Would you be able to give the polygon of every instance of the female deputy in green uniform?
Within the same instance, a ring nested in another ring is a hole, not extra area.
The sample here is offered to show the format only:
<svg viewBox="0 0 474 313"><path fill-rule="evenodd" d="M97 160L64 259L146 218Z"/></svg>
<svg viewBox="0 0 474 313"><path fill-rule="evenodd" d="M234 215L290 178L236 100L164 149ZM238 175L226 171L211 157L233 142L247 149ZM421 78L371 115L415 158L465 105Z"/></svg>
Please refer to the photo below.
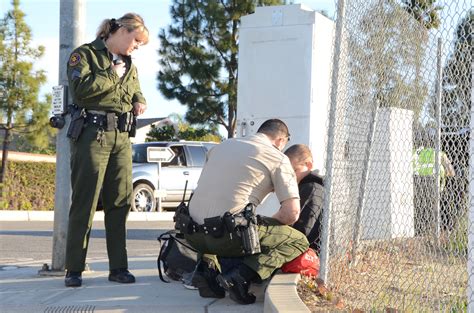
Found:
<svg viewBox="0 0 474 313"><path fill-rule="evenodd" d="M68 133L71 140L71 171L72 201L70 209L66 251L66 273L65 284L68 288L81 286L92 222L101 189L105 224L107 250L109 261L109 280L121 283L135 283L135 277L129 272L126 247L126 219L131 206L132 196L132 169L130 136L134 128L135 117L146 111L146 102L141 92L136 68L131 59L132 52L148 42L149 33L141 17L133 13L128 13L117 19L104 19L98 30L96 39L75 49L70 56L67 68L69 86L75 107Z"/></svg>

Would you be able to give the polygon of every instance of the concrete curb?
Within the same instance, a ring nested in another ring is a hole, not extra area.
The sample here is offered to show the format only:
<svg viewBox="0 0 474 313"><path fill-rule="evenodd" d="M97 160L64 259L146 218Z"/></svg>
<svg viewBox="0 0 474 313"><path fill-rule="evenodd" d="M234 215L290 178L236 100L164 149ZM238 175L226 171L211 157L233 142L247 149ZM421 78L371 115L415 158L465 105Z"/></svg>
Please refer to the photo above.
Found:
<svg viewBox="0 0 474 313"><path fill-rule="evenodd" d="M0 210L0 221L54 221L54 211L29 211L7 210ZM173 221L174 212L130 212L128 217L128 221ZM104 221L104 211L97 211L94 216L94 221Z"/></svg>
<svg viewBox="0 0 474 313"><path fill-rule="evenodd" d="M272 278L265 292L264 307L264 313L309 313L310 311L298 295L297 289L297 285L300 278L300 274L284 274L279 272Z"/></svg>

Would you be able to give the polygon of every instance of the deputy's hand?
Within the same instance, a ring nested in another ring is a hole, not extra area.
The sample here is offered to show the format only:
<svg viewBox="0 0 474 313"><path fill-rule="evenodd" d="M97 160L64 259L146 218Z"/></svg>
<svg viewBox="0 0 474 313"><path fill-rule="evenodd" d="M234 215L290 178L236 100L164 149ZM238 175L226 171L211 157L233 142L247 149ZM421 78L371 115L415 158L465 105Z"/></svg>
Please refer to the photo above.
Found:
<svg viewBox="0 0 474 313"><path fill-rule="evenodd" d="M133 103L134 113L137 117L138 116L142 114L146 111L147 105L143 103L137 102L135 102Z"/></svg>
<svg viewBox="0 0 474 313"><path fill-rule="evenodd" d="M121 60L117 61L119 62L113 62L112 64L112 68L116 73L119 77L120 78L125 74L126 68L126 63Z"/></svg>

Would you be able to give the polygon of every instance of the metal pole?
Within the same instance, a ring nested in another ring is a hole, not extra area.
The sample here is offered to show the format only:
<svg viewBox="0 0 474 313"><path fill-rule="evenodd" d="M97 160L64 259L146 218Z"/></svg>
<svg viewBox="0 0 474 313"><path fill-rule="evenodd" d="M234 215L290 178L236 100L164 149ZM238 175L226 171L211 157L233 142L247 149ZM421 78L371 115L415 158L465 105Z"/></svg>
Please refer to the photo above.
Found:
<svg viewBox="0 0 474 313"><path fill-rule="evenodd" d="M333 65L331 87L331 103L329 115L328 136L327 154L325 167L326 171L325 186L321 240L320 271L318 277L328 283L329 238L330 234L331 213L332 209L331 204L333 177L333 162L335 154L335 135L337 104L339 72L339 66L341 55L342 36L345 11L345 0L338 0L338 6L335 36L335 42L333 60Z"/></svg>
<svg viewBox="0 0 474 313"><path fill-rule="evenodd" d="M65 268L65 253L68 224L68 217L71 199L70 172L70 150L69 141L66 135L68 126L71 119L67 114L65 127L58 131L56 143L56 166L54 226L53 235L52 271L58 271L61 275ZM68 85L66 70L66 66L69 56L73 49L83 43L84 39L85 11L85 1L79 0L60 0L60 21L59 66L59 75L58 80L60 85ZM68 100L70 105L72 102L72 98L69 94Z"/></svg>
<svg viewBox="0 0 474 313"><path fill-rule="evenodd" d="M157 162L158 177L157 186L157 206L156 210L157 212L161 212L162 210L162 205L161 186L161 168L162 162Z"/></svg>
<svg viewBox="0 0 474 313"><path fill-rule="evenodd" d="M466 288L466 293L468 305L468 309L467 312L474 312L474 254L471 252L474 251L474 137L471 132L474 128L474 106L470 105L470 123L469 146L469 162L468 181L469 183L468 188L469 192L468 194L469 200L468 219L468 248L470 252L468 255L468 288ZM474 99L474 88L471 88L471 99ZM474 72L474 63L471 61L471 72ZM474 76L471 76L471 85L474 85Z"/></svg>
<svg viewBox="0 0 474 313"><path fill-rule="evenodd" d="M437 126L436 130L435 145L435 162L434 173L436 193L435 201L434 216L435 227L434 228L434 236L435 242L439 242L440 230L440 194L441 190L440 185L440 169L441 143L441 104L442 82L442 39L438 37L437 48L437 63L436 88L436 104L435 115Z"/></svg>

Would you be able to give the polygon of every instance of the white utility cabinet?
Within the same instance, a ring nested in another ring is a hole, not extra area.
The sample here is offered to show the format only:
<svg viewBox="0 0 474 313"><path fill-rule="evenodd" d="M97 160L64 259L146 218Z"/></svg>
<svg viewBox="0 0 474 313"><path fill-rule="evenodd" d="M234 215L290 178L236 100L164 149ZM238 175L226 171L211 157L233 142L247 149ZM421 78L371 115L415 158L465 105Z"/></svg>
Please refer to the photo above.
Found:
<svg viewBox="0 0 474 313"><path fill-rule="evenodd" d="M258 7L254 14L242 17L239 33L239 71L237 123L237 137L244 137L255 133L260 125L269 118L280 118L288 125L291 136L288 146L297 143L307 144L313 152L315 168L324 175L325 148L327 133L327 118L329 102L330 75L334 27L333 21L302 4L293 5ZM260 214L271 215L280 208L276 196L272 195L257 209Z"/></svg>

